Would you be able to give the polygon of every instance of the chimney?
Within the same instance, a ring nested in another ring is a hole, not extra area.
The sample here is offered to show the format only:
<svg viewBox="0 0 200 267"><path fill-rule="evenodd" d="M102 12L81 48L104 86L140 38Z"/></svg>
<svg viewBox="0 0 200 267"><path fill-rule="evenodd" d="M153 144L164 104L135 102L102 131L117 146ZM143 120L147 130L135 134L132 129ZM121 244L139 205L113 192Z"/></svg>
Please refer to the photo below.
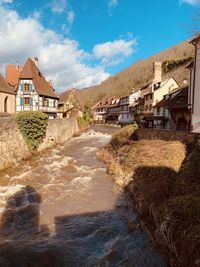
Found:
<svg viewBox="0 0 200 267"><path fill-rule="evenodd" d="M153 83L156 84L162 81L162 62L154 62L154 76Z"/></svg>
<svg viewBox="0 0 200 267"><path fill-rule="evenodd" d="M35 56L34 61L35 64L38 68L38 61L39 61L37 56L36 58Z"/></svg>

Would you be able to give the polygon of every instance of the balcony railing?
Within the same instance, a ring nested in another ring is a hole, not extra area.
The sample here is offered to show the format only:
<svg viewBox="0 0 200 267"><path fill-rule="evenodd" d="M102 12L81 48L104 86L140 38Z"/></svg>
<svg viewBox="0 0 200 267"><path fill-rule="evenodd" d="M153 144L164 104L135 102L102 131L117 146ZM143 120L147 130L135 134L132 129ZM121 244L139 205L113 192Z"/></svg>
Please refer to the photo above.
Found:
<svg viewBox="0 0 200 267"><path fill-rule="evenodd" d="M50 112L53 113L57 112L57 107L46 107L42 106L44 107L40 107L40 111L46 112Z"/></svg>

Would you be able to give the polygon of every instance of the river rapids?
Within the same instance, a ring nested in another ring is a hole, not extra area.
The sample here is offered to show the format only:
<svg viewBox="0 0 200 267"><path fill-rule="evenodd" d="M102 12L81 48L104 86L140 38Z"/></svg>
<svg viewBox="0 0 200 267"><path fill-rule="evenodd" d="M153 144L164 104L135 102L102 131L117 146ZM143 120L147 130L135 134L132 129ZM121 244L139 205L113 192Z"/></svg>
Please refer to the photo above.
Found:
<svg viewBox="0 0 200 267"><path fill-rule="evenodd" d="M145 232L141 231L137 222L137 217L134 213L129 202L120 190L113 182L106 173L106 166L96 158L96 151L108 143L114 129L106 127L95 126L78 137L73 139L69 142L65 143L23 162L9 169L0 172L0 266L11 267L78 267L109 266L164 267L165 263L163 259L153 248Z"/></svg>

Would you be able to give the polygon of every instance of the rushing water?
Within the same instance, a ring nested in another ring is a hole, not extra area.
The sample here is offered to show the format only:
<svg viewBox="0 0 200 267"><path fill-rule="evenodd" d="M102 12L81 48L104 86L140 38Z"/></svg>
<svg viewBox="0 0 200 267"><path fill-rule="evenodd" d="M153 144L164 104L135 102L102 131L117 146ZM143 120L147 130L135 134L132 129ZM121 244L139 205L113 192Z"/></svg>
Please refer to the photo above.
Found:
<svg viewBox="0 0 200 267"><path fill-rule="evenodd" d="M152 248L145 233L137 227L136 217L124 196L107 175L105 165L96 158L96 151L109 141L112 129L97 126L66 144L57 147L7 170L0 173L0 214L1 218L0 233L0 266L54 267L67 266L135 266L142 267L165 266L163 260Z"/></svg>

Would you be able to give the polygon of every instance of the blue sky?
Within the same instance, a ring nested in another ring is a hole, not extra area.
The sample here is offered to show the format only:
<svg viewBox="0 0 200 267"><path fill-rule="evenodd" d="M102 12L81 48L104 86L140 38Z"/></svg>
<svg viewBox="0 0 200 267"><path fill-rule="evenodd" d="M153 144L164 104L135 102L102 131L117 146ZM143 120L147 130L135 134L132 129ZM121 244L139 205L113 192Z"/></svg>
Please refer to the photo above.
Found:
<svg viewBox="0 0 200 267"><path fill-rule="evenodd" d="M143 59L191 37L192 19L196 17L199 12L200 0L169 0L165 1L157 0L152 1L144 0L57 0L36 0L34 1L0 0L0 64L2 73L6 63L16 63L23 64L27 57L38 57L41 70L46 74L47 78L52 80L56 89L60 91L73 87L81 88L99 83L112 75L129 66L139 59Z"/></svg>

